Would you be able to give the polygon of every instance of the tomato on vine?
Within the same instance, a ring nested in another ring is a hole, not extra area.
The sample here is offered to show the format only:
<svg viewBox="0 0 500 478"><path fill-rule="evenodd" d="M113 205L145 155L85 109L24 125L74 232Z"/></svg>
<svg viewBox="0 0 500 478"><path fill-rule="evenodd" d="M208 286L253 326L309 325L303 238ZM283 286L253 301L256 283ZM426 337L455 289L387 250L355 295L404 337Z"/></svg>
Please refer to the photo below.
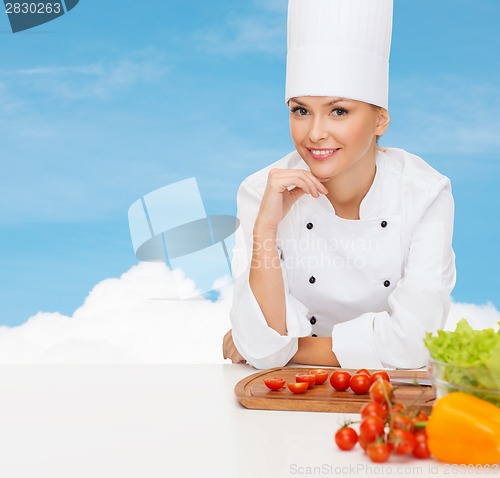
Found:
<svg viewBox="0 0 500 478"><path fill-rule="evenodd" d="M412 419L408 416L402 413L398 412L392 414L390 418L389 424L392 429L400 429L405 430L413 434L414 428L414 423Z"/></svg>
<svg viewBox="0 0 500 478"><path fill-rule="evenodd" d="M360 413L362 418L367 416L374 415L379 417L385 421L387 417L387 412L380 403L370 401L362 406Z"/></svg>
<svg viewBox="0 0 500 478"><path fill-rule="evenodd" d="M414 435L408 431L399 429L394 429L390 431L388 438L388 442L389 446L394 450L396 454L409 454L413 451L416 441Z"/></svg>
<svg viewBox="0 0 500 478"><path fill-rule="evenodd" d="M390 449L388 445L384 442L380 442L374 441L376 442L369 443L366 448L366 452L371 461L375 462L380 463L387 461L389 457L390 453Z"/></svg>
<svg viewBox="0 0 500 478"><path fill-rule="evenodd" d="M369 443L375 440L375 439L384 435L384 431L385 425L384 420L377 416L368 416L363 419L360 425L360 436Z"/></svg>
<svg viewBox="0 0 500 478"><path fill-rule="evenodd" d="M414 433L415 440L415 444L412 452L413 456L420 459L424 459L429 458L431 454L427 444L427 436L425 430L419 430Z"/></svg>
<svg viewBox="0 0 500 478"><path fill-rule="evenodd" d="M361 394L369 392L370 400L360 408L361 420L358 433L346 424L335 433L335 440L340 449L352 449L357 442L373 462L381 463L387 461L391 453L402 455L411 455L415 458L422 459L431 457L427 442L427 437L425 429L429 414L421 410L411 407L407 408L405 404L396 400L395 388L391 383L386 371L377 371L370 375L367 369L361 369L351 376L345 371L335 371L329 379L334 388L338 387L345 390L349 385L354 393Z"/></svg>
<svg viewBox="0 0 500 478"><path fill-rule="evenodd" d="M393 388L390 382L379 378L374 382L370 385L369 391L371 400L378 403L389 402L393 402Z"/></svg>
<svg viewBox="0 0 500 478"><path fill-rule="evenodd" d="M358 441L358 435L354 429L348 426L343 426L336 432L335 437L335 441L338 447L343 450L350 450L355 446Z"/></svg>

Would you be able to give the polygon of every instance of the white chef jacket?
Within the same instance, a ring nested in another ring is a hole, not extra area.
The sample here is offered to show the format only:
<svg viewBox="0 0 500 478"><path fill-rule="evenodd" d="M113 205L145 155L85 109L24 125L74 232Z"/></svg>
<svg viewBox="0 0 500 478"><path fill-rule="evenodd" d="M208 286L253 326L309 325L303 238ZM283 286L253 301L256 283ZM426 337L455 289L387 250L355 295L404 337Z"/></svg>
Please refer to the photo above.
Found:
<svg viewBox="0 0 500 478"><path fill-rule="evenodd" d="M297 200L278 226L277 243L285 290L287 335L282 335L269 327L249 285L249 273L252 254L253 229L270 170L274 168L310 169L296 151L246 178L239 188L237 199L239 225L232 261L234 288L233 302L230 312L233 340L238 350L250 364L259 369L282 366L288 363L298 349L298 338L306 336L332 336L333 351L343 368L419 368L426 364L428 357L423 340L426 331L434 331L443 327L450 305L450 295L455 283L455 257L452 247L454 206L449 179L438 172L420 158L400 149L377 149L375 178L370 189L360 204L359 220L347 220L336 215L332 205L324 195L315 198L307 194Z"/></svg>

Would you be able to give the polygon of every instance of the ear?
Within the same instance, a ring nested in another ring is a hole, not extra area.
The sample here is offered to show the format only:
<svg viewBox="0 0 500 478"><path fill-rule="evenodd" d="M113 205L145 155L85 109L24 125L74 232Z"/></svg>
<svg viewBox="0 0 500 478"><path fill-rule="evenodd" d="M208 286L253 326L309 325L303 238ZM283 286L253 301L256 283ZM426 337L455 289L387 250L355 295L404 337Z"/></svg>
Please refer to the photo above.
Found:
<svg viewBox="0 0 500 478"><path fill-rule="evenodd" d="M379 108L377 123L376 130L376 135L379 136L383 135L386 131L389 125L390 121L390 116L388 110L387 110L383 108Z"/></svg>

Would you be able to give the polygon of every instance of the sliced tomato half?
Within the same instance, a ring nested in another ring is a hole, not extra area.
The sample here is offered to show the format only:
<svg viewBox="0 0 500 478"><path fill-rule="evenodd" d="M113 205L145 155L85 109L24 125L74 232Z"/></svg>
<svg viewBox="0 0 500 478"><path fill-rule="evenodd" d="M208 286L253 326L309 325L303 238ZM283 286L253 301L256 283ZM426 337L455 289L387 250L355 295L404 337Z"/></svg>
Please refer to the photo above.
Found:
<svg viewBox="0 0 500 478"><path fill-rule="evenodd" d="M314 374L316 377L316 385L320 385L324 383L328 380L329 374L330 373L326 370L322 369L314 369L309 372L310 374Z"/></svg>
<svg viewBox="0 0 500 478"><path fill-rule="evenodd" d="M299 383L288 383L287 385L290 391L296 394L300 394L305 392L306 391L308 387L308 383L306 382L301 382Z"/></svg>
<svg viewBox="0 0 500 478"><path fill-rule="evenodd" d="M264 379L264 382L267 387L272 390L275 391L280 389L285 385L286 381L285 379L277 377L270 377Z"/></svg>
<svg viewBox="0 0 500 478"><path fill-rule="evenodd" d="M316 381L316 377L314 374L308 373L300 373L295 375L296 381L298 383L302 383L304 382L308 384L308 388L312 388L315 385Z"/></svg>

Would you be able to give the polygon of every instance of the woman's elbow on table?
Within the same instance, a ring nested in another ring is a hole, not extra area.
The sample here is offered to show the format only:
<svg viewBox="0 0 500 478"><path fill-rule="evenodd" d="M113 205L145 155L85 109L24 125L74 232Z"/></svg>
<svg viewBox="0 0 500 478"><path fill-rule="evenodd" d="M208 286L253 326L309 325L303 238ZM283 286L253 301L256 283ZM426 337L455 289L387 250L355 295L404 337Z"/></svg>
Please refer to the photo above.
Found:
<svg viewBox="0 0 500 478"><path fill-rule="evenodd" d="M429 357L425 347L408 347L407 353L403 356L400 357L391 364L385 364L388 368L401 369L417 369L422 368L427 366Z"/></svg>
<svg viewBox="0 0 500 478"><path fill-rule="evenodd" d="M392 346L383 345L384 350L381 354L380 358L383 365L388 368L395 369L419 369L428 365L429 355L424 343L423 336L418 333L414 333L401 338L394 342Z"/></svg>
<svg viewBox="0 0 500 478"><path fill-rule="evenodd" d="M286 346L278 351L266 356L253 356L241 347L235 342L237 347L250 365L257 369L262 370L278 367L285 367L298 350L298 338L292 338Z"/></svg>

